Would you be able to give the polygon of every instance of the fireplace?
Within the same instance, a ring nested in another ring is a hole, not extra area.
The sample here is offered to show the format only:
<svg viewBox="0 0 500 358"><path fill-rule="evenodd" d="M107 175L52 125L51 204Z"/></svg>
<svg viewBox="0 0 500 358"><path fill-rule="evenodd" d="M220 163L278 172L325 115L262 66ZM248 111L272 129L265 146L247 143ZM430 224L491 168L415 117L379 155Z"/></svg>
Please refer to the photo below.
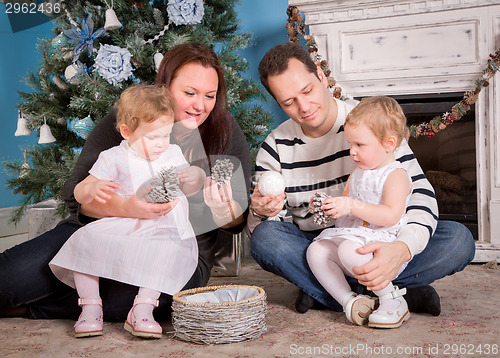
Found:
<svg viewBox="0 0 500 358"><path fill-rule="evenodd" d="M409 139L409 144L421 166L426 176L434 188L439 209L439 218L443 220L451 220L461 222L470 229L476 241L478 238L476 150L475 145L475 108L474 104L465 116L430 138L422 136ZM462 94L458 93L400 96L391 96L399 102L407 118L408 126L417 125L449 111L457 103L462 99Z"/></svg>
<svg viewBox="0 0 500 358"><path fill-rule="evenodd" d="M305 21L318 46L318 54L328 61L333 76L348 97L359 98L376 95L392 96L401 103L411 125L429 121L435 116L451 111L451 107L462 99L465 91L473 89L486 66L490 54L500 48L500 3L496 0L344 0L340 1L322 0L289 0L289 5L295 5L305 16ZM500 202L500 75L496 74L490 81L490 86L482 90L474 106L465 117L430 138L410 139L409 143L426 174L436 190L441 219L449 219L462 222L470 229L476 240L475 262L500 261Z"/></svg>
<svg viewBox="0 0 500 358"><path fill-rule="evenodd" d="M430 138L423 136L409 139L409 144L425 174L435 191L439 212L439 219L457 221L468 227L477 242L478 238L477 185L475 135L475 105L472 105L470 110L462 118ZM444 94L416 95L391 95L401 106L407 119L408 126L417 125L423 122L427 122L436 116L440 116L449 110L462 99L463 93L446 93ZM356 99L361 100L362 96Z"/></svg>

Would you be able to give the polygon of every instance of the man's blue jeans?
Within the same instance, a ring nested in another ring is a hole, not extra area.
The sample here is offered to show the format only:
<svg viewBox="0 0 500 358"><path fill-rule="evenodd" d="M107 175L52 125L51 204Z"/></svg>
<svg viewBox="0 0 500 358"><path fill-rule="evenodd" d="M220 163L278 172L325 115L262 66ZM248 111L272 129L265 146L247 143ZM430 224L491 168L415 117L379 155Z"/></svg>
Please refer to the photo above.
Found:
<svg viewBox="0 0 500 358"><path fill-rule="evenodd" d="M280 221L264 221L255 228L251 237L251 252L254 258L261 266L265 270L285 278L320 303L336 311L342 311L342 307L323 288L313 275L307 263L306 256L306 250L314 238L319 234L320 230L312 232L304 232L292 223ZM468 229L461 224L450 221L439 221L437 228L424 251L414 256L406 268L392 283L400 287L415 287L430 284L436 280L463 270L474 258L475 250L475 245L472 235ZM363 293L365 288L354 279L347 277L354 292Z"/></svg>

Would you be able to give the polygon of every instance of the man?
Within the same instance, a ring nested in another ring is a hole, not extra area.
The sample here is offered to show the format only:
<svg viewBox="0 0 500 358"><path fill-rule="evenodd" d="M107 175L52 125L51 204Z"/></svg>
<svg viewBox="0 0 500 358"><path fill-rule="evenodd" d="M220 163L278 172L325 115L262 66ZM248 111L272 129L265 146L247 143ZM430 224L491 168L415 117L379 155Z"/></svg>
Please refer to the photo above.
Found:
<svg viewBox="0 0 500 358"><path fill-rule="evenodd" d="M266 270L283 277L300 288L295 305L297 311L303 313L313 306L324 306L342 312L342 306L327 293L315 278L307 265L306 252L308 245L324 228L314 223L313 216L309 211L310 198L319 190L330 196L340 196L349 174L356 167L349 154L349 145L344 136L343 125L346 116L355 104L333 98L328 90L326 77L320 68L316 66L305 49L295 43L285 43L270 49L261 61L259 67L261 82L290 118L269 134L258 153L256 161L256 176L265 171L271 170L280 172L285 178L286 194L262 196L257 187L253 191L249 227L251 231L251 252L256 261ZM360 254L374 253L373 259L365 265L354 268L355 279L347 278L356 293L379 290L392 281L395 285L407 288L406 300L411 311L428 313L438 316L440 312L440 298L430 284L436 280L464 269L474 257L475 245L471 234L463 225L454 222L438 221L438 210L433 190L407 143L403 142L395 153L397 160L402 162L412 177L413 189L407 212L409 223L398 232L398 240L392 243L371 243L358 250ZM394 278L403 264L409 261L408 266L398 277ZM282 221L287 212L293 218L293 223ZM334 220L330 220L328 226L334 226Z"/></svg>

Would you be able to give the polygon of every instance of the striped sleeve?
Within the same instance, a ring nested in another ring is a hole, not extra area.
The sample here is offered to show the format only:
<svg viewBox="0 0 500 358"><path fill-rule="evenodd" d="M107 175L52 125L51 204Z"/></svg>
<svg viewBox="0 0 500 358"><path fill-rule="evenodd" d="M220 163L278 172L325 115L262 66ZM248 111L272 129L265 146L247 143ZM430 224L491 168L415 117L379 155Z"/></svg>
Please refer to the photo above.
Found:
<svg viewBox="0 0 500 358"><path fill-rule="evenodd" d="M398 241L404 242L408 247L412 257L423 251L434 232L437 226L438 216L438 208L434 190L424 174L417 160L411 150L406 141L403 141L395 153L396 158L408 171L412 180L413 189L409 201L407 209L408 221L408 225L400 229L398 233Z"/></svg>

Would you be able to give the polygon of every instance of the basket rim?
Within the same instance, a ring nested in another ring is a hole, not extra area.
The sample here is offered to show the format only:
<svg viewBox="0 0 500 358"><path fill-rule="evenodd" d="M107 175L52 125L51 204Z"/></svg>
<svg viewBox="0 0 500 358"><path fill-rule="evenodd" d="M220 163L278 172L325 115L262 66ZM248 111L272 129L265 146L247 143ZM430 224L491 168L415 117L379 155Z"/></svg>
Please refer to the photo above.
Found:
<svg viewBox="0 0 500 358"><path fill-rule="evenodd" d="M188 304L198 306L205 306L228 305L232 305L239 304L261 299L261 298L267 296L263 288L258 286L248 285L236 285L230 284L228 285L207 286L195 288L181 291L173 295L173 301L182 304ZM237 287L244 287L256 289L259 293L257 295L241 300L236 301L220 302L189 302L185 299L183 297L199 293L206 292L214 291L218 289L229 288L234 288Z"/></svg>

